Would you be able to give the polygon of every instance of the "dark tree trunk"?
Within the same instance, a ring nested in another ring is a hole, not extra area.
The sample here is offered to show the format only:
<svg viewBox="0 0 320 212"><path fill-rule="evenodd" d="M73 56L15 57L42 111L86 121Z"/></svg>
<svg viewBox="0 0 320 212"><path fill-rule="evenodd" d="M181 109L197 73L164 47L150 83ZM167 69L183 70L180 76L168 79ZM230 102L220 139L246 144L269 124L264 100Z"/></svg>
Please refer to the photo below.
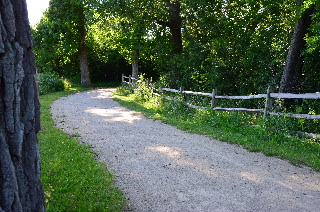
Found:
<svg viewBox="0 0 320 212"><path fill-rule="evenodd" d="M84 12L82 7L79 10L81 19L80 21L79 28L79 32L81 37L79 49L78 55L79 54L80 67L81 75L81 85L85 87L89 87L91 86L91 82L90 78L88 60L88 55L87 57L88 52L87 47L85 42L86 40L87 33L85 25L86 23Z"/></svg>
<svg viewBox="0 0 320 212"><path fill-rule="evenodd" d="M157 23L170 29L170 41L172 45L172 51L173 55L179 55L183 52L182 31L181 33L182 24L181 11L181 7L180 0L166 0L170 14L169 21L159 21L158 19ZM174 61L171 68L170 85L172 87L178 88L178 84L177 81L179 77L177 71L178 73L178 66Z"/></svg>
<svg viewBox="0 0 320 212"><path fill-rule="evenodd" d="M132 64L132 77L136 79L138 79L139 75L139 63L140 51L138 50L134 50L134 52ZM136 81L135 79L134 81Z"/></svg>
<svg viewBox="0 0 320 212"><path fill-rule="evenodd" d="M172 34L170 39L174 46L174 52L175 54L179 54L182 53L183 48L182 41L182 35L181 31L182 19L180 15L181 11L181 6L179 0L176 0L172 2L174 3L169 3L172 1L168 1L168 3L170 10L170 26L169 26L171 34Z"/></svg>
<svg viewBox="0 0 320 212"><path fill-rule="evenodd" d="M88 62L87 51L87 47L84 45L80 47L79 54L80 67L81 75L81 85L85 87L89 87L91 86L91 82L90 78Z"/></svg>
<svg viewBox="0 0 320 212"><path fill-rule="evenodd" d="M170 13L170 17L168 22L160 21L158 21L158 24L168 27L169 27L171 35L170 38L170 42L172 43L173 47L173 53L176 54L181 54L183 50L182 38L182 34L181 30L182 26L182 19L180 14L181 12L181 5L179 0L167 0L167 4L169 8Z"/></svg>
<svg viewBox="0 0 320 212"><path fill-rule="evenodd" d="M35 80L35 61L32 49L31 32L28 21L26 5L25 0L0 0L0 211L11 212L40 212L45 211L45 206L42 185L40 178L40 161L37 134L40 129L40 108L37 90Z"/></svg>
<svg viewBox="0 0 320 212"><path fill-rule="evenodd" d="M296 24L294 32L289 51L287 57L285 66L280 84L280 93L294 93L298 91L300 85L300 81L302 73L303 63L303 57L302 52L304 49L306 43L304 39L308 31L308 29L311 25L311 16L314 11L314 5L307 9ZM298 0L298 5L301 6L303 0Z"/></svg>

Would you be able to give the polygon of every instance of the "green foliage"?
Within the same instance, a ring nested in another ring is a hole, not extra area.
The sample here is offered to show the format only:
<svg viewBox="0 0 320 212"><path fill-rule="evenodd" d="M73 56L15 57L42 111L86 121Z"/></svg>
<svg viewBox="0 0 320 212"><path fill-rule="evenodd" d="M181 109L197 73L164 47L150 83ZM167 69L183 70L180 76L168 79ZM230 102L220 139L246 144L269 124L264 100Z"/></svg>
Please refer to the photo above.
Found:
<svg viewBox="0 0 320 212"><path fill-rule="evenodd" d="M216 1L208 0L195 1L189 0L164 1L158 0L153 1L145 0L108 0L98 1L54 0L39 25L34 29L35 51L39 69L58 72L62 76L72 78L78 74L78 65L77 52L79 37L77 32L80 21L79 12L82 8L87 22L86 26L88 33L86 43L89 49L89 57L93 81L103 81L119 80L122 72L129 76L134 50L140 50L140 73L144 73L156 79L160 79L162 85L177 89L181 86L187 89L210 92L214 88L218 89L220 94L235 95L243 95L259 93L264 93L269 85L279 85L294 28L295 23L299 18L298 12L315 3L316 8L313 18L313 23L306 39L308 47L304 53L305 58L301 84L302 89L312 92L319 90L319 38L319 11L318 0L307 0L302 7L297 7L295 1L251 0ZM169 5L173 3L179 3L181 7L179 13L182 18L181 30L183 39L183 51L178 54L173 54L172 37L169 24L172 18L172 12Z"/></svg>
<svg viewBox="0 0 320 212"><path fill-rule="evenodd" d="M86 18L91 16L90 10L85 6L89 3L81 0L51 0L49 7L45 12L40 22L33 31L34 43L34 51L36 56L37 66L40 71L49 71L58 73L61 76L72 78L80 75L79 52L86 50L86 27L87 25Z"/></svg>
<svg viewBox="0 0 320 212"><path fill-rule="evenodd" d="M299 137L295 131L311 131L319 134L320 124L318 120L310 120L312 121L291 118L287 117L271 117L265 121L261 116L237 112L228 112L208 110L201 110L189 108L180 102L169 101L155 97L150 98L146 101L139 98L122 88L114 93L114 99L126 107L142 112L149 117L162 120L166 123L176 126L191 133L197 133L211 136L222 141L241 145L250 151L262 152L267 155L287 159L292 163L296 165L306 165L320 171L320 143L315 140L304 137Z"/></svg>
<svg viewBox="0 0 320 212"><path fill-rule="evenodd" d="M58 30L63 29L63 27L59 28L60 27L59 23L52 23L51 19L54 18L48 18L46 13L41 21L33 31L34 45L34 50L36 57L36 61L38 69L43 72L48 72L46 71L55 72L69 78L73 77L79 74L78 56L76 50L69 48L69 46L66 42L64 34L73 34L69 32L62 32Z"/></svg>
<svg viewBox="0 0 320 212"><path fill-rule="evenodd" d="M319 0L307 0L304 2L304 6L303 9L306 9L312 7L312 5L316 5L316 13L314 13L313 18L312 16L313 22L310 31L311 32L307 35L306 40L308 45L308 49L307 50L309 53L317 51L319 52L320 40L320 35L319 31L320 27L320 21L319 23L320 18L319 7Z"/></svg>
<svg viewBox="0 0 320 212"><path fill-rule="evenodd" d="M175 88L182 86L187 89L209 91L213 88L217 88L221 94L232 94L234 95L264 92L269 84L279 84L287 50L289 45L294 23L292 17L295 11L293 7L294 2L276 3L273 1L247 1L223 1L212 3L212 1L183 1L181 14L184 18L183 26L184 40L184 50L181 55L165 57L161 56L158 69L161 70L161 78L163 85Z"/></svg>
<svg viewBox="0 0 320 212"><path fill-rule="evenodd" d="M44 187L47 211L50 212L80 211L97 212L118 212L122 211L126 203L123 195L121 191L113 185L113 177L111 173L107 171L104 165L95 160L95 155L90 146L86 146L80 145L77 139L78 135L68 135L55 127L50 112L50 106L54 100L65 95L79 91L73 88L72 91L55 93L41 96L41 117L42 129L39 134L39 140L42 169L42 180Z"/></svg>
<svg viewBox="0 0 320 212"><path fill-rule="evenodd" d="M70 82L68 80L61 78L56 74L52 72L45 72L43 73L39 73L39 91L40 95L42 95L54 92L68 90L71 86Z"/></svg>
<svg viewBox="0 0 320 212"><path fill-rule="evenodd" d="M139 79L136 83L137 85L138 86L134 88L134 93L138 99L139 100L148 101L152 96L153 89L151 85L149 85L149 83L147 79L146 80L145 75L141 75L140 74Z"/></svg>

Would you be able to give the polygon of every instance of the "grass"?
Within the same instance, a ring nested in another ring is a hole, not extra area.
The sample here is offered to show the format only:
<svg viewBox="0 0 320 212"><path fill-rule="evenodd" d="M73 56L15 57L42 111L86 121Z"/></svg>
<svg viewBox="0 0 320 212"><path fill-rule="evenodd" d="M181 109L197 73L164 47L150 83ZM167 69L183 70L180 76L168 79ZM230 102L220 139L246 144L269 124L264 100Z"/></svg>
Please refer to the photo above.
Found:
<svg viewBox="0 0 320 212"><path fill-rule="evenodd" d="M41 117L42 129L38 135L40 148L42 169L42 180L44 187L47 210L49 212L70 212L74 211L97 212L118 212L122 211L126 204L125 198L120 190L113 185L113 176L102 163L95 161L95 155L90 146L80 145L78 141L79 135L69 135L54 126L54 122L51 118L50 107L53 101L63 96L84 90L79 88L70 91L53 93L40 96L41 106Z"/></svg>
<svg viewBox="0 0 320 212"><path fill-rule="evenodd" d="M166 123L176 126L183 130L193 133L208 135L214 138L222 141L240 145L252 152L262 152L266 155L285 159L297 166L304 165L311 167L316 171L320 171L320 143L313 139L296 136L294 133L290 133L291 129L297 129L300 121L295 120L283 117L274 117L264 120L261 116L238 112L231 112L191 109L178 102L171 102L155 97L150 97L144 94L143 96L135 94L121 87L114 93L114 100L126 107L143 113L148 117L161 120ZM319 122L316 120L313 126L319 126Z"/></svg>

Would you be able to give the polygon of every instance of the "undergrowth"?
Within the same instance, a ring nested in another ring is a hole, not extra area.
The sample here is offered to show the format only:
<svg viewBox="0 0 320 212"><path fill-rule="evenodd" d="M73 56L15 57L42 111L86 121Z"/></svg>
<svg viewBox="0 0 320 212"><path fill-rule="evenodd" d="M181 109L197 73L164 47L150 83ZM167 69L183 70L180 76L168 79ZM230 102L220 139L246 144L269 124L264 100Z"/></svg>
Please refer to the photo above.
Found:
<svg viewBox="0 0 320 212"><path fill-rule="evenodd" d="M124 197L121 191L113 185L113 176L103 165L95 160L95 155L90 146L80 145L78 141L79 135L67 135L61 130L55 127L51 117L50 108L52 102L62 96L80 91L79 89L73 89L69 91L53 93L40 96L41 106L41 117L42 129L38 135L40 148L42 169L42 180L44 187L47 211L50 212L66 212L79 211L94 212L118 212L122 211L126 202Z"/></svg>
<svg viewBox="0 0 320 212"><path fill-rule="evenodd" d="M71 86L70 82L66 79L59 77L56 73L50 72L42 72L44 73L39 73L39 91L40 95L44 95L49 93L67 90L72 87Z"/></svg>
<svg viewBox="0 0 320 212"><path fill-rule="evenodd" d="M295 131L312 129L313 132L317 133L320 125L318 120L309 121L307 120L299 120L287 117L270 117L264 120L261 115L238 112L231 112L196 109L190 108L178 101L169 101L162 98L147 94L140 89L119 87L114 93L114 100L126 107L143 113L148 117L161 120L166 123L176 126L181 129L193 133L207 135L222 141L240 145L252 152L262 152L266 155L288 160L295 165L305 165L311 167L316 171L320 171L320 144L317 140L298 136Z"/></svg>

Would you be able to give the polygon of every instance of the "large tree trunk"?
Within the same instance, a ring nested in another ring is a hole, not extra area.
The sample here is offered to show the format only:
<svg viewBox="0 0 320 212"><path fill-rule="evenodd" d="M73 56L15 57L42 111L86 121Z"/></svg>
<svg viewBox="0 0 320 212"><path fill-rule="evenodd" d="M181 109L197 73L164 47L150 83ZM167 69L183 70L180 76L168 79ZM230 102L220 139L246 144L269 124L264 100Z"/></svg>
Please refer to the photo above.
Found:
<svg viewBox="0 0 320 212"><path fill-rule="evenodd" d="M40 108L35 80L35 61L32 49L31 32L28 21L26 4L25 0L0 0L0 211L11 212L39 212L45 211L45 206L42 185L40 178L40 169L39 152L37 134L40 129Z"/></svg>
<svg viewBox="0 0 320 212"><path fill-rule="evenodd" d="M181 54L183 50L182 35L181 29L182 27L182 19L180 14L181 12L181 7L180 0L176 0L172 1L173 0L167 0L167 4L170 12L170 17L168 22L162 21L157 21L158 24L168 27L170 30L171 35L170 38L170 42L172 43L173 47L173 53L176 54Z"/></svg>
<svg viewBox="0 0 320 212"><path fill-rule="evenodd" d="M84 87L89 87L91 86L91 82L90 78L88 62L87 51L87 47L84 45L80 47L79 54L80 67L81 75L81 85Z"/></svg>
<svg viewBox="0 0 320 212"><path fill-rule="evenodd" d="M134 50L134 52L132 64L132 77L135 79L138 79L139 75L139 63L140 51L138 50ZM137 80L133 80L135 81Z"/></svg>
<svg viewBox="0 0 320 212"><path fill-rule="evenodd" d="M182 28L181 7L180 0L166 0L170 15L169 17L169 21L159 21L158 19L157 23L170 29L170 42L172 45L172 51L173 55L180 55L183 51L182 33L181 28ZM177 81L179 77L177 71L178 73L178 65L174 62L173 62L171 67L170 86L175 88L179 87Z"/></svg>
<svg viewBox="0 0 320 212"><path fill-rule="evenodd" d="M183 50L182 38L182 34L181 30L182 26L182 19L180 15L181 11L181 7L180 2L179 0L176 0L171 3L171 1L168 1L168 3L170 10L170 26L169 26L171 34L172 34L171 39L170 37L172 43L174 44L174 53L177 54L181 54Z"/></svg>
<svg viewBox="0 0 320 212"><path fill-rule="evenodd" d="M302 52L304 49L306 43L304 39L308 31L308 29L311 25L311 16L314 11L314 5L311 5L304 13L296 24L294 32L289 51L287 57L285 66L280 84L280 93L294 93L298 91L300 85L300 81L302 73L303 63L303 57ZM298 0L298 5L301 6L302 4L302 0Z"/></svg>
<svg viewBox="0 0 320 212"><path fill-rule="evenodd" d="M79 32L81 36L80 44L79 49L79 53L78 51L80 64L81 78L81 85L85 87L89 87L91 86L91 82L90 78L88 60L88 52L87 48L86 43L85 44L87 34L86 27L85 28L86 21L83 9L83 7L82 6L79 10L80 16L81 18L79 26Z"/></svg>

